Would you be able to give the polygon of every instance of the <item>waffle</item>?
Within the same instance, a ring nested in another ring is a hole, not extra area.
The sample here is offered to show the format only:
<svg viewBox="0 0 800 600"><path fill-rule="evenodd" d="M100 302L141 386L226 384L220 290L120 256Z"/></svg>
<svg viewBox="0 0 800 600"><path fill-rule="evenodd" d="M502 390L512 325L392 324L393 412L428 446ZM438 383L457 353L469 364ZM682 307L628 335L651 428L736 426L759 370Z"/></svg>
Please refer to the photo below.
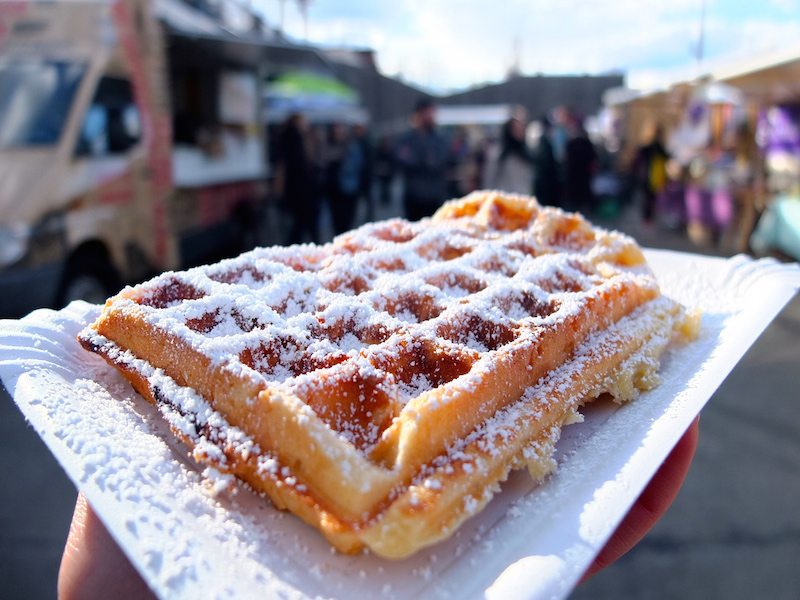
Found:
<svg viewBox="0 0 800 600"><path fill-rule="evenodd" d="M340 551L355 552L367 547L382 557L401 558L444 538L489 501L511 469L526 468L538 480L554 469L553 450L562 426L578 420L580 405L607 392L621 403L658 384L658 358L672 337L691 337L696 322L681 306L662 296L637 244L627 236L594 228L579 215L539 206L533 199L483 191L445 204L432 218L413 223L398 219L366 225L323 245L262 248L213 265L162 275L109 299L97 321L79 335L80 343L118 368L144 397L157 406L175 433L188 444L195 459L221 473L232 474L315 527Z"/></svg>

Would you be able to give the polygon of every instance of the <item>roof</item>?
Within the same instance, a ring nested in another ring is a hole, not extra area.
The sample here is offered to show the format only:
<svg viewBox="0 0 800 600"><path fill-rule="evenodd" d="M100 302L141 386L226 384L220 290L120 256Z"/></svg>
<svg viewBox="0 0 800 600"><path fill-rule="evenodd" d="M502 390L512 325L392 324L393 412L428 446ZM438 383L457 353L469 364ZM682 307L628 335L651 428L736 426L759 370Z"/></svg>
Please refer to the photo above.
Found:
<svg viewBox="0 0 800 600"><path fill-rule="evenodd" d="M291 68L304 67L332 72L329 63L314 47L297 44L287 41L269 29L240 28L236 29L227 27L223 22L193 8L180 0L155 0L155 14L165 26L171 37L172 46L181 47L189 44L192 51L207 51L218 59L254 67L265 64Z"/></svg>
<svg viewBox="0 0 800 600"><path fill-rule="evenodd" d="M778 51L759 55L744 63L736 63L712 73L713 79L732 85L740 89L748 99L766 103L784 103L800 101L800 43L795 43Z"/></svg>
<svg viewBox="0 0 800 600"><path fill-rule="evenodd" d="M516 76L499 83L486 85L441 97L439 100L440 106L487 104L505 104L512 103L525 107L530 118L537 118L559 105L567 105L583 115L594 114L602 105L602 96L607 89L618 87L624 84L624 75L612 74L610 75L552 75Z"/></svg>
<svg viewBox="0 0 800 600"><path fill-rule="evenodd" d="M509 104L497 104L493 105L441 105L437 107L437 123L442 126L459 125L501 125L511 118L514 110L514 106Z"/></svg>

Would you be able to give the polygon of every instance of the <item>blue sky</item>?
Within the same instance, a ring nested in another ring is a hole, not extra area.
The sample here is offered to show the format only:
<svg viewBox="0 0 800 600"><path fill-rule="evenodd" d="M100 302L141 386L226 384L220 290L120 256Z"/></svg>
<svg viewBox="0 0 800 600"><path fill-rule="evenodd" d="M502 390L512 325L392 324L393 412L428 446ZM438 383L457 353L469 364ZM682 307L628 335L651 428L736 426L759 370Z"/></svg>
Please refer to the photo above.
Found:
<svg viewBox="0 0 800 600"><path fill-rule="evenodd" d="M311 0L308 11L308 41L325 45L375 48L381 70L438 91L503 79L516 55L523 73L594 73L624 71L633 87L647 88L698 75L703 70L734 65L758 55L795 45L800 38L800 0L706 0L705 61L700 67L692 56L699 36L702 0L491 0ZM299 39L304 38L304 25L295 0L285 0L284 27L287 33ZM278 25L281 0L253 0L254 6L264 14L270 24Z"/></svg>

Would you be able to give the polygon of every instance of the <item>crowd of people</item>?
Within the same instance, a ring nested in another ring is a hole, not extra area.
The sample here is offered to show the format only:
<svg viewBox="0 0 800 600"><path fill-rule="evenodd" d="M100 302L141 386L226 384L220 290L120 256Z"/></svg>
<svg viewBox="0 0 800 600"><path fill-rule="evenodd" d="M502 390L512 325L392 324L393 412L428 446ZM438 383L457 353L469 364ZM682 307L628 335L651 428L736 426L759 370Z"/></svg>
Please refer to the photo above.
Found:
<svg viewBox="0 0 800 600"><path fill-rule="evenodd" d="M275 188L284 211L292 220L285 243L320 242L320 216L325 203L330 214L333 233L338 234L353 228L358 214L373 216L376 206L391 205L395 179L401 179L402 216L414 221L432 215L445 200L483 188L498 189L521 194L534 194L544 204L590 212L596 207L591 181L597 169L598 156L577 113L562 108L529 124L522 109L515 110L495 137L490 133L470 140L462 129L447 133L436 124L436 104L424 97L416 105L407 130L394 136L385 135L373 141L364 125L328 124L324 128L311 127L302 114L292 114L282 126L277 138Z"/></svg>
<svg viewBox="0 0 800 600"><path fill-rule="evenodd" d="M735 123L711 141L698 144L684 136L680 125L668 133L661 125L650 123L644 128L643 137L629 167L631 194L641 207L641 218L647 228L657 220L674 229L685 229L690 239L697 244L721 246L721 250L745 252L750 249L750 236L769 193L764 157L758 147L755 131L746 120Z"/></svg>
<svg viewBox="0 0 800 600"><path fill-rule="evenodd" d="M353 228L357 205L360 198L371 198L373 151L364 125L357 125L349 129L341 123L331 124L326 133L326 139L321 140L302 115L297 113L290 115L280 133L277 147L279 154L277 158L276 190L292 222L286 243L320 242L319 217L323 199L329 204L334 230L337 234Z"/></svg>
<svg viewBox="0 0 800 600"><path fill-rule="evenodd" d="M362 124L347 126L337 123L311 127L301 114L292 114L283 126L276 139L276 189L290 223L283 243L317 242L379 216L403 216L413 221L432 215L443 202L481 188L533 195L543 204L581 212L592 218L613 217L625 209L629 215L639 214L645 230L657 224L686 232L692 241L701 245L718 244L726 251L748 251L765 193L764 161L757 148L755 130L743 122L712 143L698 143L690 110L687 125L668 130L652 121L638 140L628 140L630 152L611 152L597 132L590 139L580 114L561 106L530 122L520 107L498 128L458 127L446 129L437 125L437 106L427 97L418 102L404 132L376 137Z"/></svg>

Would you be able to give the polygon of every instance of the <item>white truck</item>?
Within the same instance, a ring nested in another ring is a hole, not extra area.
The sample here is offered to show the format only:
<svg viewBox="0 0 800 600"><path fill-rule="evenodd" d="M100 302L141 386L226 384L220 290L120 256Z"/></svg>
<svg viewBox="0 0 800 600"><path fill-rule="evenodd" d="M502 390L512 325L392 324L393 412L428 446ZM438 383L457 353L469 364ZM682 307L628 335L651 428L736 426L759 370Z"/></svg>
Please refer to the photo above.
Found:
<svg viewBox="0 0 800 600"><path fill-rule="evenodd" d="M0 317L16 316L38 306L59 306L76 297L99 301L122 285L160 271L215 258L253 244L256 205L264 196L267 173L260 83L264 54L256 34L239 38L227 34L213 19L179 0L40 1L0 3Z"/></svg>

